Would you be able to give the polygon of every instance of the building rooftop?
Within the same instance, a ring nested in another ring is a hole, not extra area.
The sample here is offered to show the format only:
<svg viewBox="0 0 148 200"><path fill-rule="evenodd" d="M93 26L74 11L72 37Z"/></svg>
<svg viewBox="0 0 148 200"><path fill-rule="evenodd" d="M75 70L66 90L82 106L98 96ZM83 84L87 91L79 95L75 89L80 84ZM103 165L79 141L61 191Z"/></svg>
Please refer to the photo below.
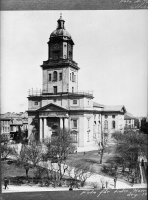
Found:
<svg viewBox="0 0 148 200"><path fill-rule="evenodd" d="M93 107L104 108L104 105L94 102L93 103Z"/></svg>
<svg viewBox="0 0 148 200"><path fill-rule="evenodd" d="M134 119L135 117L130 113L126 112L124 116L124 118L125 120L130 119Z"/></svg>
<svg viewBox="0 0 148 200"><path fill-rule="evenodd" d="M113 111L118 112L126 112L126 110L124 106L125 105L112 105L108 106L104 106L104 107L103 111L107 111L105 112L109 111L110 113L110 111L115 112Z"/></svg>
<svg viewBox="0 0 148 200"><path fill-rule="evenodd" d="M20 119L24 118L28 118L28 114L26 112L24 113L16 113L12 112L14 113L8 112L7 113L1 114L1 118L9 119L14 118Z"/></svg>

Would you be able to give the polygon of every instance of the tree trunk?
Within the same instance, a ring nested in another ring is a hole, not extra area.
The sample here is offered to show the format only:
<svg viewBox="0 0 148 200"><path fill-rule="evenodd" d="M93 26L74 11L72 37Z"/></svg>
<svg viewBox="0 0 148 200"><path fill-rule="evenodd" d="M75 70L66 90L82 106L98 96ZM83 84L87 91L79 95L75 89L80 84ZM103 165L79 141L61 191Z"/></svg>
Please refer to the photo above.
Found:
<svg viewBox="0 0 148 200"><path fill-rule="evenodd" d="M122 172L124 176L125 168L124 164L123 163L123 167Z"/></svg>
<svg viewBox="0 0 148 200"><path fill-rule="evenodd" d="M101 152L100 156L101 154L100 159L100 164L102 164L103 154L103 150L102 148Z"/></svg>
<svg viewBox="0 0 148 200"><path fill-rule="evenodd" d="M26 178L28 178L28 175L29 169L26 169Z"/></svg>

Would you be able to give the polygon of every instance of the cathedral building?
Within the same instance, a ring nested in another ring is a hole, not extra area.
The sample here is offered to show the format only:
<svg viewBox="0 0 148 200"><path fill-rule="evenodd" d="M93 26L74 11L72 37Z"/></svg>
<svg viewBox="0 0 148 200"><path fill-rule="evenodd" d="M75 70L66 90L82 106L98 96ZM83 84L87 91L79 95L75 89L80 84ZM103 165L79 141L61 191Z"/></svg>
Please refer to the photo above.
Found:
<svg viewBox="0 0 148 200"><path fill-rule="evenodd" d="M48 60L43 62L41 66L42 70L43 79L42 86L42 90L39 91L35 90L29 90L28 97L28 134L30 135L33 129L36 128L38 135L38 139L41 141L46 138L51 138L59 127L62 128L66 128L70 130L73 140L77 147L84 147L94 145L96 138L101 141L101 133L111 133L115 131L123 131L124 127L124 114L126 110L124 106L108 106L102 105L93 101L93 92L85 92L79 91L78 82L78 73L80 68L77 63L73 60L74 42L71 36L65 28L65 22L61 15L60 18L57 22L57 26L56 30L51 33L48 43Z"/></svg>

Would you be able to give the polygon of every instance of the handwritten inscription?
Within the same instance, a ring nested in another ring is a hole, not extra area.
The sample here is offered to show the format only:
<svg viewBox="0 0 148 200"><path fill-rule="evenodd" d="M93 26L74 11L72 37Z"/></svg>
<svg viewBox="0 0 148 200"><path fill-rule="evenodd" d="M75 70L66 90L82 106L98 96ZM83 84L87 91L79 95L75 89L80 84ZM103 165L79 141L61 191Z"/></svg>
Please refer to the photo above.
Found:
<svg viewBox="0 0 148 200"><path fill-rule="evenodd" d="M128 198L129 196L129 199L133 199L137 197L146 197L147 195L147 190L145 189L121 189L111 190L106 189L102 190L95 190L83 191L79 194L82 195L92 195L96 197L97 198L98 198L102 195L105 194L103 195L111 193L115 194L115 193L120 195L120 194L124 195Z"/></svg>
<svg viewBox="0 0 148 200"><path fill-rule="evenodd" d="M148 0L133 0L135 1L131 0L120 0L119 3L129 4L130 8L133 9L144 9L148 8Z"/></svg>

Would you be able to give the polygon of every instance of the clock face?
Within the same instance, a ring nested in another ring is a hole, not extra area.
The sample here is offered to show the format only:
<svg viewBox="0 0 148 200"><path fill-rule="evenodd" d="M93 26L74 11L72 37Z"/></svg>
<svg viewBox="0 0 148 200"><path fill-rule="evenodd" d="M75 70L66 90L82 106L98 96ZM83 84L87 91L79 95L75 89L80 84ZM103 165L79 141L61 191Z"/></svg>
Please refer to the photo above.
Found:
<svg viewBox="0 0 148 200"><path fill-rule="evenodd" d="M60 49L59 44L55 44L54 47L55 50L59 50Z"/></svg>

